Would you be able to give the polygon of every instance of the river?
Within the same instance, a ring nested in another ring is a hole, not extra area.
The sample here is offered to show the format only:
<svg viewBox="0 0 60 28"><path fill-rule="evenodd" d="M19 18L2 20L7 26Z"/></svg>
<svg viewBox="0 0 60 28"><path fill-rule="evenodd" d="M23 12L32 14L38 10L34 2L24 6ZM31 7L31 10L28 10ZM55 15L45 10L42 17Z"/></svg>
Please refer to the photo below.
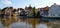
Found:
<svg viewBox="0 0 60 28"><path fill-rule="evenodd" d="M42 22L41 23L40 18L29 18L23 19L13 18L9 19L3 18L4 19L0 19L0 28L60 28L59 26L60 26L59 24L55 24L51 22Z"/></svg>

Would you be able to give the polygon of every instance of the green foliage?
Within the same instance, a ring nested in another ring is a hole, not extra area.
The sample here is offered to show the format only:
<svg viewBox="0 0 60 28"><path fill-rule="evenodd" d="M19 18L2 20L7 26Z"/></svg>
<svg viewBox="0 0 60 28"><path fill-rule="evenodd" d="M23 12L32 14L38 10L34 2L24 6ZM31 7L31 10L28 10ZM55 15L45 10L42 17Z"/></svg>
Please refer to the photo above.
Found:
<svg viewBox="0 0 60 28"><path fill-rule="evenodd" d="M2 13L2 9L0 9L0 15Z"/></svg>
<svg viewBox="0 0 60 28"><path fill-rule="evenodd" d="M34 18L36 16L35 7L33 7L32 11Z"/></svg>
<svg viewBox="0 0 60 28"><path fill-rule="evenodd" d="M40 15L40 11L37 12L37 17L41 16Z"/></svg>
<svg viewBox="0 0 60 28"><path fill-rule="evenodd" d="M41 11L37 11L34 6L32 10L32 15L35 17L41 17L40 12Z"/></svg>

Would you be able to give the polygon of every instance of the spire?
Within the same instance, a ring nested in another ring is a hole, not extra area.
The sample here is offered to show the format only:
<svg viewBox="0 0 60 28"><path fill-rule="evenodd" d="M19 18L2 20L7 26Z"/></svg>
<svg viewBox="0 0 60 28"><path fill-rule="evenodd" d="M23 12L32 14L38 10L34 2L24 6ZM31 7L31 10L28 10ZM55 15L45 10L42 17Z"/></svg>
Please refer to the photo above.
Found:
<svg viewBox="0 0 60 28"><path fill-rule="evenodd" d="M32 9L31 4L30 4L28 8L31 9Z"/></svg>
<svg viewBox="0 0 60 28"><path fill-rule="evenodd" d="M27 7L26 5L25 7Z"/></svg>
<svg viewBox="0 0 60 28"><path fill-rule="evenodd" d="M31 7L31 4L28 6Z"/></svg>
<svg viewBox="0 0 60 28"><path fill-rule="evenodd" d="M25 6L25 10L27 7L28 6Z"/></svg>

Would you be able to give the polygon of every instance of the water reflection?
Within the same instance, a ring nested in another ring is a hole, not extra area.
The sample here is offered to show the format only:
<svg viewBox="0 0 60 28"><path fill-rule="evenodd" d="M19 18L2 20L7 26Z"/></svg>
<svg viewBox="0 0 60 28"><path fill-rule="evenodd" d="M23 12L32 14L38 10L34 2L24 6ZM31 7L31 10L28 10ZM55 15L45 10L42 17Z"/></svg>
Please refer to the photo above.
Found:
<svg viewBox="0 0 60 28"><path fill-rule="evenodd" d="M40 24L35 27L37 28L48 28L46 24Z"/></svg>
<svg viewBox="0 0 60 28"><path fill-rule="evenodd" d="M1 18L1 24L2 24L4 28L9 28L9 26L13 23L18 21L18 20L13 18L11 19L7 18L3 18L2 20Z"/></svg>
<svg viewBox="0 0 60 28"><path fill-rule="evenodd" d="M42 22L41 23L40 18L28 18L24 19L14 18L9 19L3 18L5 19L1 19L0 23L0 27L3 28L57 28L53 26L53 25L57 26L55 24L47 22Z"/></svg>
<svg viewBox="0 0 60 28"><path fill-rule="evenodd" d="M20 22L16 23L18 22L12 24L11 23L10 28L32 28L32 26L27 24L26 26L26 23L22 22Z"/></svg>

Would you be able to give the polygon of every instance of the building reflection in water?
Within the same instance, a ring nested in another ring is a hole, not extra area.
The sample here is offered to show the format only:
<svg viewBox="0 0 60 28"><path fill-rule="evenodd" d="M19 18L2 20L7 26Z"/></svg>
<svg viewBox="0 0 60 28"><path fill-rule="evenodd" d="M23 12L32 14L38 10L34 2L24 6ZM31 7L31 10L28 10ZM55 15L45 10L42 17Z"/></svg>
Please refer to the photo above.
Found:
<svg viewBox="0 0 60 28"><path fill-rule="evenodd" d="M9 26L13 23L18 21L19 20L12 17L10 21L10 18L5 18L1 19L1 23L2 23L4 27L9 28Z"/></svg>
<svg viewBox="0 0 60 28"><path fill-rule="evenodd" d="M15 18L12 18L11 20L10 19L6 19L5 18L1 20L1 22L5 28L6 27L6 28L40 28L41 27L42 28L41 26L45 26L43 28L47 28L47 25L46 24L43 24L43 25L42 24L40 25L40 19L39 18L27 18L27 19L18 19L19 18L15 19ZM37 27L38 26L38 27ZM40 27L39 27L40 26Z"/></svg>
<svg viewBox="0 0 60 28"><path fill-rule="evenodd" d="M27 19L26 22L31 25L34 27L32 28L36 28L36 25L39 24L40 24L40 20L36 18L32 18L34 19L31 18L29 19Z"/></svg>

